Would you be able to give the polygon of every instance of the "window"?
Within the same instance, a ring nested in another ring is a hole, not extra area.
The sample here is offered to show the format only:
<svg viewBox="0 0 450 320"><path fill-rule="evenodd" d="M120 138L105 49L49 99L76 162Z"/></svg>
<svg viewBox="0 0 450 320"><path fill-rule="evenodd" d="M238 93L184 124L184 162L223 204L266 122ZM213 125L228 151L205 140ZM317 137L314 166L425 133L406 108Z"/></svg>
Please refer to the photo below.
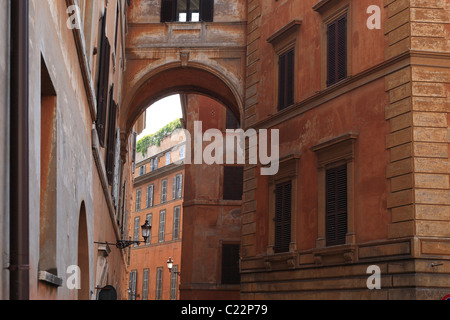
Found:
<svg viewBox="0 0 450 320"><path fill-rule="evenodd" d="M170 152L167 152L166 155L165 165L169 165L170 164L171 156L170 158L171 154Z"/></svg>
<svg viewBox="0 0 450 320"><path fill-rule="evenodd" d="M145 165L144 165L140 167L139 168L139 176L141 176L145 174Z"/></svg>
<svg viewBox="0 0 450 320"><path fill-rule="evenodd" d="M268 262L282 261L280 259L284 259L284 263L289 264L288 260L292 258L292 254L296 251L297 245L297 240L299 236L296 226L297 224L298 214L300 210L300 198L299 194L300 186L300 178L301 156L297 154L291 154L281 159L278 174L269 177L268 182L268 195L269 205L268 209L269 213L268 219L268 242L267 253L269 257L275 254L282 254Z"/></svg>
<svg viewBox="0 0 450 320"><path fill-rule="evenodd" d="M178 199L182 198L182 194L183 176L182 174L177 174L173 179L173 199Z"/></svg>
<svg viewBox="0 0 450 320"><path fill-rule="evenodd" d="M198 21L207 22L212 22L214 14L214 0L162 0L161 7L161 22L200 22Z"/></svg>
<svg viewBox="0 0 450 320"><path fill-rule="evenodd" d="M114 162L116 150L115 151L116 139L116 123L117 109L117 105L114 100L114 83L110 90L110 103L108 123L107 132L107 141L106 162L105 166L109 185L113 185L114 171Z"/></svg>
<svg viewBox="0 0 450 320"><path fill-rule="evenodd" d="M343 165L338 167L326 170L325 191L326 205L326 245L330 246L334 245L345 244L347 229L347 165Z"/></svg>
<svg viewBox="0 0 450 320"><path fill-rule="evenodd" d="M278 80L278 110L281 110L293 104L294 102L294 65L295 49L293 48L288 51L280 55L278 61L279 65Z"/></svg>
<svg viewBox="0 0 450 320"><path fill-rule="evenodd" d="M151 171L157 170L158 168L158 158L155 158L151 159Z"/></svg>
<svg viewBox="0 0 450 320"><path fill-rule="evenodd" d="M291 181L285 183L276 185L275 190L275 240L274 251L275 253L288 252L291 240L291 213L292 203L291 201L292 185Z"/></svg>
<svg viewBox="0 0 450 320"><path fill-rule="evenodd" d="M158 267L157 270L156 275L157 273L156 282L156 300L162 300L162 289L163 271L163 267Z"/></svg>
<svg viewBox="0 0 450 320"><path fill-rule="evenodd" d="M99 65L98 74L98 82L97 105L97 116L96 127L99 139L99 143L101 147L105 147L106 124L107 106L108 92L109 80L110 66L111 46L108 39L106 35L106 21L107 11L105 8L105 12L102 18L101 24L100 45Z"/></svg>
<svg viewBox="0 0 450 320"><path fill-rule="evenodd" d="M315 245L319 248L338 245L355 243L356 239L355 233L354 222L354 165L355 151L358 134L350 132L341 136L331 139L311 148L317 154L318 164L318 235Z"/></svg>
<svg viewBox="0 0 450 320"><path fill-rule="evenodd" d="M136 292L137 274L137 270L133 270L130 272L129 283L129 293L128 300L136 300Z"/></svg>
<svg viewBox="0 0 450 320"><path fill-rule="evenodd" d="M147 187L147 194L146 207L149 208L153 206L154 187L154 185L153 184Z"/></svg>
<svg viewBox="0 0 450 320"><path fill-rule="evenodd" d="M165 203L167 199L167 179L165 179L161 181L161 203Z"/></svg>
<svg viewBox="0 0 450 320"><path fill-rule="evenodd" d="M180 159L184 159L185 157L185 147L184 145L180 147L180 156L179 154Z"/></svg>
<svg viewBox="0 0 450 320"><path fill-rule="evenodd" d="M140 217L136 217L134 220L134 228L133 241L139 241L139 237ZM135 247L139 245L135 243L134 245Z"/></svg>
<svg viewBox="0 0 450 320"><path fill-rule="evenodd" d="M240 128L240 126L239 122L233 113L228 109L227 108L226 115L226 129L233 129L235 130Z"/></svg>
<svg viewBox="0 0 450 320"><path fill-rule="evenodd" d="M136 192L136 198L135 211L139 211L141 208L141 189L137 189Z"/></svg>
<svg viewBox="0 0 450 320"><path fill-rule="evenodd" d="M237 166L224 166L223 187L223 200L242 200L243 188L243 167Z"/></svg>
<svg viewBox="0 0 450 320"><path fill-rule="evenodd" d="M327 25L327 71L328 75L327 80L327 85L330 86L346 78L347 76L347 14L337 19Z"/></svg>
<svg viewBox="0 0 450 320"><path fill-rule="evenodd" d="M167 211L163 210L160 213L159 226L159 230L158 241L161 242L159 243L164 242L165 238L165 228L166 212Z"/></svg>
<svg viewBox="0 0 450 320"><path fill-rule="evenodd" d="M173 300L177 300L177 296L178 276L178 265L174 265L170 276L171 280L170 285L170 299Z"/></svg>
<svg viewBox="0 0 450 320"><path fill-rule="evenodd" d="M57 263L56 259L57 255L57 181L57 131L57 96L49 73L44 59L41 55L41 126L40 141L41 145L40 150L40 213L39 236L39 271L46 271L56 275L57 271Z"/></svg>
<svg viewBox="0 0 450 320"><path fill-rule="evenodd" d="M180 224L181 212L181 208L182 207L178 206L174 208L173 225L173 240L179 240L180 236Z"/></svg>
<svg viewBox="0 0 450 320"><path fill-rule="evenodd" d="M146 215L146 219L151 227L152 225L152 215L151 213ZM148 238L147 239L145 244L147 245L151 244L151 230L150 228L150 233Z"/></svg>
<svg viewBox="0 0 450 320"><path fill-rule="evenodd" d="M222 244L222 273L221 284L239 284L240 282L239 262L240 256L240 248L239 244Z"/></svg>
<svg viewBox="0 0 450 320"><path fill-rule="evenodd" d="M142 300L148 300L148 289L149 273L149 269L144 269L143 276L143 285Z"/></svg>

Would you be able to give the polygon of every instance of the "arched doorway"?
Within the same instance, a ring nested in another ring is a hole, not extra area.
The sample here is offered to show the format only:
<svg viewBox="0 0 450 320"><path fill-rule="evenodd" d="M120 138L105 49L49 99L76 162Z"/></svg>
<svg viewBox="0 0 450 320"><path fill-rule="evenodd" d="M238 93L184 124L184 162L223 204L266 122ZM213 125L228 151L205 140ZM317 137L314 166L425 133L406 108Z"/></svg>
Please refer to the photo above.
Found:
<svg viewBox="0 0 450 320"><path fill-rule="evenodd" d="M78 230L78 246L77 255L78 265L80 269L80 288L78 292L78 300L89 300L90 296L89 257L88 235L87 222L85 203L83 201L80 208Z"/></svg>

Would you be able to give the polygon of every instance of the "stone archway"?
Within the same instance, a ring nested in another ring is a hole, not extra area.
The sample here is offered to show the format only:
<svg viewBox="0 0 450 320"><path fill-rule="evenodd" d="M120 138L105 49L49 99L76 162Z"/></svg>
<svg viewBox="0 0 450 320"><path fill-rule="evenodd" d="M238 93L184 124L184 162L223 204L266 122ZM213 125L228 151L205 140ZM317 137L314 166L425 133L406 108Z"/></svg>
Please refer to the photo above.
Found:
<svg viewBox="0 0 450 320"><path fill-rule="evenodd" d="M219 102L225 106L241 121L243 113L243 100L240 92L227 77L220 72L208 66L197 63L192 63L187 66L183 66L176 62L162 66L151 71L133 87L128 89L128 95L123 101L122 108L120 114L120 126L128 135L136 121L146 108L158 100L175 93L184 94L198 94L205 95Z"/></svg>

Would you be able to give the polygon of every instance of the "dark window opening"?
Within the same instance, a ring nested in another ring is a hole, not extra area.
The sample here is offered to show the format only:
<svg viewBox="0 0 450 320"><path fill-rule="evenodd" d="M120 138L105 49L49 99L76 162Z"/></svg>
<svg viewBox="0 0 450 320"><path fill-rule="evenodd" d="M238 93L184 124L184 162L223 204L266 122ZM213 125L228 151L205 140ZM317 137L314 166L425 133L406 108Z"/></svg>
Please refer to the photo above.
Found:
<svg viewBox="0 0 450 320"><path fill-rule="evenodd" d="M274 220L275 224L275 240L274 251L275 253L288 252L291 239L291 214L292 200L291 196L292 190L292 182L286 182L288 183L278 184L275 189L275 216Z"/></svg>
<svg viewBox="0 0 450 320"><path fill-rule="evenodd" d="M222 249L222 275L221 284L239 284L240 282L239 262L240 256L240 244L223 244Z"/></svg>
<svg viewBox="0 0 450 320"><path fill-rule="evenodd" d="M243 190L243 167L235 166L224 166L223 187L223 200L242 200Z"/></svg>
<svg viewBox="0 0 450 320"><path fill-rule="evenodd" d="M214 0L162 0L161 15L161 22L176 22L212 22L214 13Z"/></svg>
<svg viewBox="0 0 450 320"><path fill-rule="evenodd" d="M345 165L339 167L333 168L326 171L326 245L329 246L345 244L347 229L347 166Z"/></svg>
<svg viewBox="0 0 450 320"><path fill-rule="evenodd" d="M346 15L327 25L327 72L328 74L327 85L330 86L346 78L347 76L347 17Z"/></svg>
<svg viewBox="0 0 450 320"><path fill-rule="evenodd" d="M294 102L294 61L295 51L296 50L292 49L287 52L279 56L279 72L278 95L278 110L281 110L293 104Z"/></svg>

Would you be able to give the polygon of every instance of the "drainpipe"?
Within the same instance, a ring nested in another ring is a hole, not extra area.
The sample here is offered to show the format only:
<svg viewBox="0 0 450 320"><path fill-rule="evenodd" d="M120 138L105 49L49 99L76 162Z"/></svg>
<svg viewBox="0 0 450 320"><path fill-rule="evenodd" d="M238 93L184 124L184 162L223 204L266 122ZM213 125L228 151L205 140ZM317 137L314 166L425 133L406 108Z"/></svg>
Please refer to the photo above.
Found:
<svg viewBox="0 0 450 320"><path fill-rule="evenodd" d="M28 71L29 50L28 46L29 36L29 0L12 0L11 5L11 39L10 70L11 74L10 95L10 196L10 300L29 300L29 170L29 136L28 120L29 96Z"/></svg>

